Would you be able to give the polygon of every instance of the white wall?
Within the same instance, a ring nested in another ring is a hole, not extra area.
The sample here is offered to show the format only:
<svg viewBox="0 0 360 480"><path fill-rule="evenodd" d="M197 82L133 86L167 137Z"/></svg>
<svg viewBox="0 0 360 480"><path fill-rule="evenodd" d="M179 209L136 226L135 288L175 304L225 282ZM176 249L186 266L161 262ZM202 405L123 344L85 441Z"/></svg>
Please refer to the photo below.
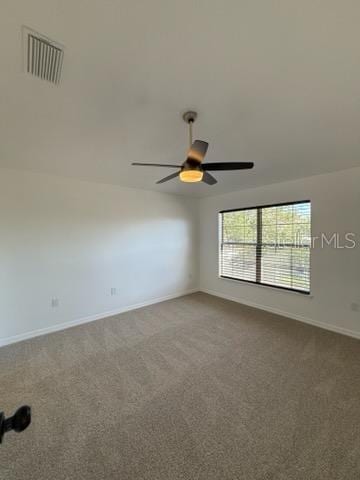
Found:
<svg viewBox="0 0 360 480"><path fill-rule="evenodd" d="M351 309L351 303L360 304L360 168L339 172L198 200L153 192L85 182L40 174L0 169L0 345L25 337L33 331L59 328L80 319L100 317L106 313L198 289L199 284L199 265L198 206L200 211L200 289L307 321L316 322L335 329L360 336L360 313ZM310 198L312 202L312 235L337 232L342 236L347 232L356 232L358 248L351 250L316 247L312 252L311 296L218 278L218 210ZM54 297L59 298L59 307L53 308L50 301ZM111 286L117 289L117 295L110 296Z"/></svg>
<svg viewBox="0 0 360 480"><path fill-rule="evenodd" d="M246 190L200 200L200 289L273 311L280 312L292 317L324 325L329 328L360 336L360 311L353 311L351 304L356 303L360 305L360 167L331 174L316 176L299 180ZM347 231L356 233L357 247L353 249L335 249L328 246L324 248L316 247L311 251L311 297L304 295L272 288L218 278L218 214L219 210L300 200L310 199L312 203L312 235L316 236L323 232L327 234L338 231L342 238Z"/></svg>
<svg viewBox="0 0 360 480"><path fill-rule="evenodd" d="M95 315L118 310L137 304L186 292L198 286L197 244L197 210L192 200L177 196L43 175L2 169L0 173L0 345L24 336L30 332L40 329L51 329L64 323ZM59 308L51 308L51 297L59 298ZM110 287L115 287L119 293L114 296L110 295Z"/></svg>

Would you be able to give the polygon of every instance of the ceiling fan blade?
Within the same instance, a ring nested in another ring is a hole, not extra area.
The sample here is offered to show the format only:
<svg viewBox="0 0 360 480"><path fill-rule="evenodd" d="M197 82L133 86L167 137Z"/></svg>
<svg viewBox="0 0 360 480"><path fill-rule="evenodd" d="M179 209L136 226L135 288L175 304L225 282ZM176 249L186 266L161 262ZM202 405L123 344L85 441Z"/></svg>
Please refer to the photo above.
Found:
<svg viewBox="0 0 360 480"><path fill-rule="evenodd" d="M175 173L174 173L156 182L158 184L160 184L168 181L179 176L179 173L181 172L177 172Z"/></svg>
<svg viewBox="0 0 360 480"><path fill-rule="evenodd" d="M210 174L208 172L204 171L202 181L207 184L209 185L213 185L217 183L217 180Z"/></svg>
<svg viewBox="0 0 360 480"><path fill-rule="evenodd" d="M146 163L145 163L140 163L136 162L131 164L131 165L138 166L152 166L159 167L176 168L181 168L181 165L165 164Z"/></svg>
<svg viewBox="0 0 360 480"><path fill-rule="evenodd" d="M188 153L187 161L188 160L190 160L198 162L202 162L206 154L208 147L208 143L204 141L199 140L195 140L192 144Z"/></svg>
<svg viewBox="0 0 360 480"><path fill-rule="evenodd" d="M254 164L253 162L225 162L223 163L218 162L214 163L210 163L204 164L203 163L202 168L204 171L223 171L238 170L249 169L253 168Z"/></svg>

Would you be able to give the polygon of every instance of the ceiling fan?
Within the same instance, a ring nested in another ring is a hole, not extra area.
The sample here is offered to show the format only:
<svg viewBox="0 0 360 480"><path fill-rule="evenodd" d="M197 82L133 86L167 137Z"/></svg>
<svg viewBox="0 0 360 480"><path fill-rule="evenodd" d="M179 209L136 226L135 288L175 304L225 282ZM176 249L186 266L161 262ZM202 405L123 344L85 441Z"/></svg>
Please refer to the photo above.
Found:
<svg viewBox="0 0 360 480"><path fill-rule="evenodd" d="M225 171L251 169L255 164L252 162L230 162L202 163L206 154L208 147L208 143L201 140L195 140L193 143L192 134L192 126L197 117L197 112L189 111L183 114L184 121L188 124L189 128L190 148L186 159L182 165L146 163L131 163L135 166L148 166L172 168L180 169L178 171L158 181L157 184L161 184L179 176L180 180L184 182L191 183L202 181L209 185L213 185L218 182L208 171Z"/></svg>

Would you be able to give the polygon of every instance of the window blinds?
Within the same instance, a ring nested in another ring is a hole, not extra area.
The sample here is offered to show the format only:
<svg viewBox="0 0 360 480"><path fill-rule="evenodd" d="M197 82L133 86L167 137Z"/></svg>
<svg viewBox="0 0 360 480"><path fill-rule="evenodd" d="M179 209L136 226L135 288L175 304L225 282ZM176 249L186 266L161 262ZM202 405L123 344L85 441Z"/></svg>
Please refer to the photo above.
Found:
<svg viewBox="0 0 360 480"><path fill-rule="evenodd" d="M220 212L220 245L219 268L221 277L245 281L308 293L310 292L310 258L311 236L311 201L302 201L291 203L257 207Z"/></svg>

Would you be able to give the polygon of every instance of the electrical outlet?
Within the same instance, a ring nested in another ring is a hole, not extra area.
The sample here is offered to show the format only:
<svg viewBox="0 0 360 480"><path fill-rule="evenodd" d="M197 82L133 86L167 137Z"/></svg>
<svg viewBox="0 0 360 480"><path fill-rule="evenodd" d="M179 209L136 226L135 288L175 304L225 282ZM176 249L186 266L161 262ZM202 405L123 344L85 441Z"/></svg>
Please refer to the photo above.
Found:
<svg viewBox="0 0 360 480"><path fill-rule="evenodd" d="M52 308L57 308L59 305L59 299L55 297L54 296L51 300L51 304Z"/></svg>
<svg viewBox="0 0 360 480"><path fill-rule="evenodd" d="M359 311L360 307L358 303L354 302L350 305L352 311L357 312Z"/></svg>
<svg viewBox="0 0 360 480"><path fill-rule="evenodd" d="M110 291L111 295L112 296L117 295L117 289L114 287L112 287Z"/></svg>

